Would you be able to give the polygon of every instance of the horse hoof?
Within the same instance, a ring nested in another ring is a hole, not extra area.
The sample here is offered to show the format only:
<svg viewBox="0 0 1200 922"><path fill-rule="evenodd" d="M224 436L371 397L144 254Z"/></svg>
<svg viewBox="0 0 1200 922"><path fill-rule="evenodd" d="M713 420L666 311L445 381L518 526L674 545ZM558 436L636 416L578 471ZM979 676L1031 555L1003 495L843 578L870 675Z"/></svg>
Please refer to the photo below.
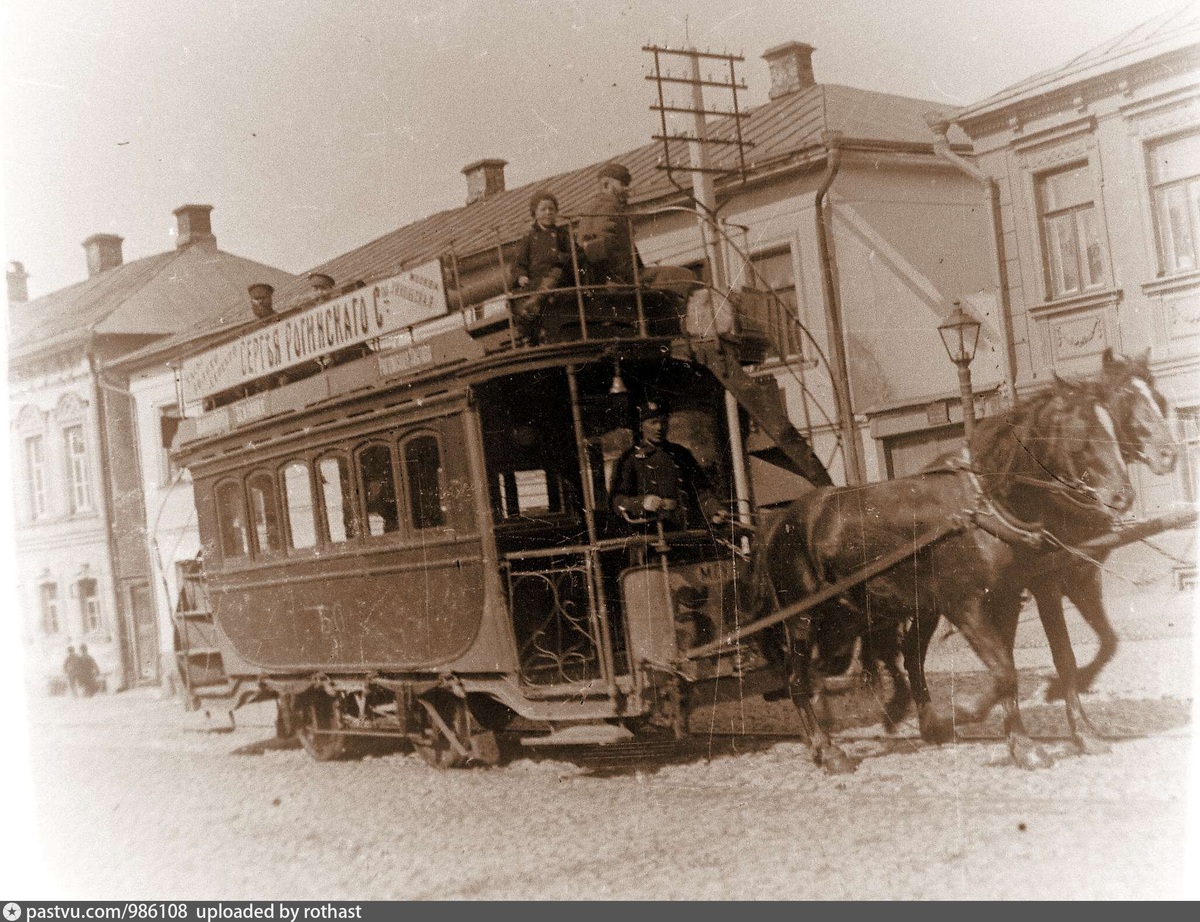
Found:
<svg viewBox="0 0 1200 922"><path fill-rule="evenodd" d="M885 709L884 719L885 729L890 733L895 733L899 725L907 717L909 710L910 702L906 700L902 701L893 701L889 703Z"/></svg>
<svg viewBox="0 0 1200 922"><path fill-rule="evenodd" d="M832 745L822 753L819 761L826 774L834 775L852 773L856 771L857 763L838 747Z"/></svg>
<svg viewBox="0 0 1200 922"><path fill-rule="evenodd" d="M1043 748L1027 740L1023 741L1010 743L1010 753L1015 763L1020 767L1027 770L1038 770L1048 768L1053 765L1053 760Z"/></svg>
<svg viewBox="0 0 1200 922"><path fill-rule="evenodd" d="M923 740L939 745L951 742L954 737L954 730L952 722L932 708L920 710L919 715L920 734Z"/></svg>
<svg viewBox="0 0 1200 922"><path fill-rule="evenodd" d="M1111 744L1096 736L1088 734L1076 736L1073 741L1075 748L1080 755L1098 755L1110 753L1113 750Z"/></svg>

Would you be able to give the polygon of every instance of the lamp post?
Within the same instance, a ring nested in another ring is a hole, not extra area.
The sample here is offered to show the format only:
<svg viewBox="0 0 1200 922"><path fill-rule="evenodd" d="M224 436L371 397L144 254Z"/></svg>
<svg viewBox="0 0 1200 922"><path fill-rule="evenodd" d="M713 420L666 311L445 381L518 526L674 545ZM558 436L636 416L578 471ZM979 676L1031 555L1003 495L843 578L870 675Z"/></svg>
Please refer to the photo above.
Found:
<svg viewBox="0 0 1200 922"><path fill-rule="evenodd" d="M965 438L969 446L974 430L975 416L973 392L970 371L970 365L975 355L981 323L963 309L961 302L955 301L953 305L954 309L937 328L951 361L957 366L963 415Z"/></svg>

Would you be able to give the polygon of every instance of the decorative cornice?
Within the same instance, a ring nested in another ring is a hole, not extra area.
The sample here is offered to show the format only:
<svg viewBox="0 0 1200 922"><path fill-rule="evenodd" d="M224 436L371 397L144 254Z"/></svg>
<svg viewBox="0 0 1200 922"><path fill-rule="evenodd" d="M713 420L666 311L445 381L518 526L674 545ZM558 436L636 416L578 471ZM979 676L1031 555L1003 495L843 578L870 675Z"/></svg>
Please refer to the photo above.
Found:
<svg viewBox="0 0 1200 922"><path fill-rule="evenodd" d="M1072 110L1086 109L1095 101L1112 97L1130 96L1138 89L1164 79L1164 71L1181 64L1175 72L1182 73L1191 68L1200 67L1200 45L1189 46L1074 83L1046 93L1022 97L975 116L968 114L955 120L972 138L994 133L1012 127L1019 133L1021 126L1036 119Z"/></svg>

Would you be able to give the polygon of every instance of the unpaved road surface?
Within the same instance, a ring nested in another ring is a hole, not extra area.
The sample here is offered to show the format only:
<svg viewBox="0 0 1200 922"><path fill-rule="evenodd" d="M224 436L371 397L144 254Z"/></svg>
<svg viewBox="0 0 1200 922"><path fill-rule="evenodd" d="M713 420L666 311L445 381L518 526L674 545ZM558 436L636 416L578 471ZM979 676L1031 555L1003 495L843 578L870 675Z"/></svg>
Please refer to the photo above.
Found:
<svg viewBox="0 0 1200 922"><path fill-rule="evenodd" d="M1174 898L1183 887L1191 703L1191 604L1185 596L1161 594L1109 601L1123 645L1085 704L1101 728L1114 736L1112 753L1079 758L1068 753L1062 709L1040 701L1050 661L1034 615L1024 617L1018 642L1024 706L1031 728L1060 759L1048 771L1024 772L1011 766L999 739L968 739L942 747L923 746L909 727L891 740L860 715L873 713L867 691L844 696L835 705L847 725L848 748L863 760L854 775L828 778L813 766L799 742L718 736L730 730L773 734L797 729L790 705L751 699L694 714L701 737L684 750L631 761L610 754L532 757L524 749L502 768L436 773L412 753L396 752L347 762L315 764L300 750L272 745L273 707L259 704L241 711L236 731L145 690L84 700L42 699L31 703L30 744L42 849L56 895L94 899L751 898ZM954 637L937 641L932 658L934 695L942 700L978 685L978 663ZM1092 655L1088 631L1071 622L1081 660ZM996 736L997 718L975 733Z"/></svg>

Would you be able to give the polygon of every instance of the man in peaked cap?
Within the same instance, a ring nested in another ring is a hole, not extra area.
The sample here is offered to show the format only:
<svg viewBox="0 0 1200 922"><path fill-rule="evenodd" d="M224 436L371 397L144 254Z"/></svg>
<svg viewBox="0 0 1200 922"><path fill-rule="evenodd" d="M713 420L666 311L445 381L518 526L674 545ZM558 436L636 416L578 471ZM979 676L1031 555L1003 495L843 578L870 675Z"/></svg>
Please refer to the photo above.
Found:
<svg viewBox="0 0 1200 922"><path fill-rule="evenodd" d="M660 401L648 400L639 410L640 438L617 462L612 491L614 509L628 519L658 519L666 529L698 528L709 522L716 524L726 521L727 513L714 494L708 477L688 449L669 440L670 413L668 407Z"/></svg>
<svg viewBox="0 0 1200 922"><path fill-rule="evenodd" d="M249 286L248 291L250 297L252 310L255 316L260 319L265 319L275 315L272 304L273 286L263 283L258 283Z"/></svg>
<svg viewBox="0 0 1200 922"><path fill-rule="evenodd" d="M593 283L631 285L635 282L635 263L637 279L644 286L667 290L686 298L694 288L695 276L687 268L675 266L645 267L634 245L628 205L632 176L627 167L617 161L603 164L597 174L598 190L585 208L579 225L577 239L584 256Z"/></svg>
<svg viewBox="0 0 1200 922"><path fill-rule="evenodd" d="M641 270L642 265L633 245L630 225L627 219L629 194L632 178L628 169L620 163L610 162L601 167L597 175L598 190L585 208L578 230L578 241L594 280L601 283L632 284L634 280L634 259Z"/></svg>

